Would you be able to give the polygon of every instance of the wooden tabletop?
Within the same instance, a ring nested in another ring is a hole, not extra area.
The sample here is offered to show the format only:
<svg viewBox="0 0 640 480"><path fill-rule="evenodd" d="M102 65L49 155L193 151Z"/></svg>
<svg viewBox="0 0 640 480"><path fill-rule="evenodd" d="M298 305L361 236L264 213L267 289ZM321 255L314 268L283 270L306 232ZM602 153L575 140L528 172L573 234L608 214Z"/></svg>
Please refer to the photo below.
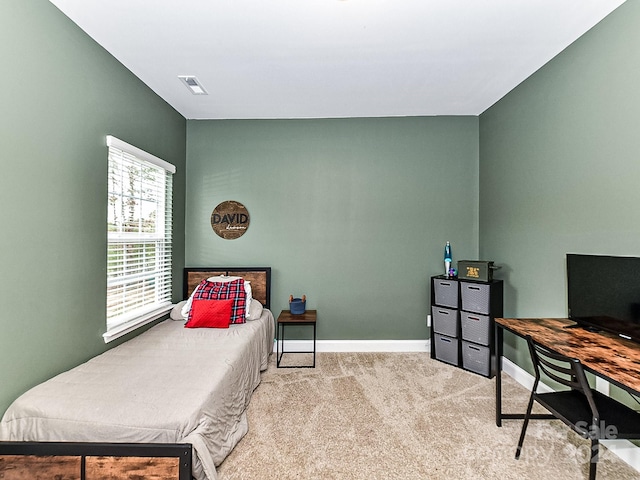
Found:
<svg viewBox="0 0 640 480"><path fill-rule="evenodd" d="M277 322L280 323L301 323L299 324L307 323L311 324L316 323L317 319L317 310L307 310L302 314L291 314L289 310L283 310L278 317Z"/></svg>
<svg viewBox="0 0 640 480"><path fill-rule="evenodd" d="M535 342L554 351L566 356L579 359L586 369L609 380L625 389L632 390L640 395L640 344L621 338L613 333L603 332L592 332L582 328L565 328L576 323L571 320L564 318L496 318L495 322L504 328L522 337L530 335Z"/></svg>

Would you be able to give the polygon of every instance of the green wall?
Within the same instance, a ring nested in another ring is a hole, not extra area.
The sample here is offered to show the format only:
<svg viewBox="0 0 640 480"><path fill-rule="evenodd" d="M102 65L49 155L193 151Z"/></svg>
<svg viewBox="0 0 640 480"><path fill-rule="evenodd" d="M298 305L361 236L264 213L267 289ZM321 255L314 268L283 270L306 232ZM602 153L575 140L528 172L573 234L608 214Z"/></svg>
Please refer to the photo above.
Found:
<svg viewBox="0 0 640 480"><path fill-rule="evenodd" d="M444 243L451 240L456 259L477 257L478 215L478 117L431 117L423 118L221 121L188 121L188 171L186 229L186 264L191 266L224 265L273 267L272 309L276 315L287 306L289 295L308 295L307 308L318 308L318 339L427 339L426 316L428 312L429 275L441 274ZM225 200L238 200L246 206L252 219L247 234L237 240L224 240L216 236L209 223L213 207Z"/></svg>
<svg viewBox="0 0 640 480"><path fill-rule="evenodd" d="M504 265L501 275L506 278L505 315L522 317L535 316L567 316L565 254L569 252L618 255L640 255L640 135L638 131L640 102L640 2L628 1L522 84L480 116L480 255ZM511 338L506 356L524 365L528 356L525 346Z"/></svg>
<svg viewBox="0 0 640 480"><path fill-rule="evenodd" d="M1 142L0 207L0 288L2 303L0 318L0 412L25 389L61 371L76 365L106 349L101 335L105 331L107 150L104 136L112 134L175 164L178 172L175 177L175 270L179 280L184 262L184 201L186 142L186 120L176 112L87 36L46 0L0 1L0 59L3 73L0 77L0 136ZM182 283L178 280L174 294L179 299Z"/></svg>

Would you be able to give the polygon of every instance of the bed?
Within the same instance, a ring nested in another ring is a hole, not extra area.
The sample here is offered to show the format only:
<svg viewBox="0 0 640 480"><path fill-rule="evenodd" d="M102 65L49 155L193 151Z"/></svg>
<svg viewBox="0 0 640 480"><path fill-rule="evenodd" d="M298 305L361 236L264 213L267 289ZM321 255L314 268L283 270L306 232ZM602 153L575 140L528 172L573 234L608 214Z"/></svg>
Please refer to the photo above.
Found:
<svg viewBox="0 0 640 480"><path fill-rule="evenodd" d="M252 297L261 303L259 318L225 328L185 328L185 322L167 319L134 338L96 357L33 388L18 398L5 413L0 425L0 479L40 478L81 479L123 478L216 480L216 468L248 430L246 409L273 350L274 318L269 309L270 285L270 268L187 268L184 272L185 299L203 279L220 275L239 276L250 282Z"/></svg>

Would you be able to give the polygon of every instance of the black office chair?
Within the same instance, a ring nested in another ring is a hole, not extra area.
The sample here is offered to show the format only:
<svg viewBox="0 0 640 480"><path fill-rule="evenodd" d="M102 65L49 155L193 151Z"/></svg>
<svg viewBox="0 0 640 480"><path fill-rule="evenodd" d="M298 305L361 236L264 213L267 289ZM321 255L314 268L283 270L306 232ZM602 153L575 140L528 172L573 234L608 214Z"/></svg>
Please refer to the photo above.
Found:
<svg viewBox="0 0 640 480"><path fill-rule="evenodd" d="M640 413L590 388L582 366L579 360L560 355L534 343L529 335L527 340L535 372L535 379L515 456L517 460L520 455L534 400L547 409L552 414L549 418L556 418L562 421L582 437L591 440L591 455L589 473L589 480L595 480L599 449L599 439L640 439ZM547 393L537 393L537 389L542 373L555 381L569 388L569 390Z"/></svg>

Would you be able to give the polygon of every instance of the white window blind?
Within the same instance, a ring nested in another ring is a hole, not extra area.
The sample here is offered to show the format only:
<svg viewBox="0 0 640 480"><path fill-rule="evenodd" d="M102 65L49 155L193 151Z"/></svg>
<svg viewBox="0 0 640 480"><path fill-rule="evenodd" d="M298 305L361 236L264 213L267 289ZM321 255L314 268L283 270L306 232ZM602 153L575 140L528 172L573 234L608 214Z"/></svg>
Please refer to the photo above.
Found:
<svg viewBox="0 0 640 480"><path fill-rule="evenodd" d="M172 281L172 177L175 172L174 166L162 160L112 136L107 136L108 153L107 278L107 332L104 336L107 342L166 313L171 307Z"/></svg>

